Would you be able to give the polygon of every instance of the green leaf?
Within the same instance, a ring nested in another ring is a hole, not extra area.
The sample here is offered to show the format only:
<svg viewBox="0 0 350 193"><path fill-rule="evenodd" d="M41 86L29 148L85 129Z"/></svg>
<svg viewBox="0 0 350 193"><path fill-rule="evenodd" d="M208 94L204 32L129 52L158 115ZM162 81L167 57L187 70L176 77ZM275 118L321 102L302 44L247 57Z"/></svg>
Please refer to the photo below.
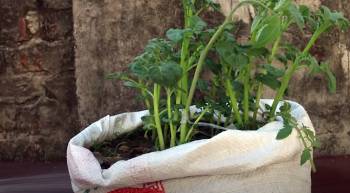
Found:
<svg viewBox="0 0 350 193"><path fill-rule="evenodd" d="M307 149L304 149L301 156L300 165L302 165L306 163L307 161L311 159L311 152L309 148L305 148Z"/></svg>
<svg viewBox="0 0 350 193"><path fill-rule="evenodd" d="M302 14L300 11L300 9L294 4L290 4L288 8L288 12L293 21L297 24L300 29L303 30L305 24L303 15Z"/></svg>
<svg viewBox="0 0 350 193"><path fill-rule="evenodd" d="M206 67L212 72L215 74L217 74L221 73L221 66L222 68L221 64L216 63L212 60L210 59L206 59L205 63L205 67Z"/></svg>
<svg viewBox="0 0 350 193"><path fill-rule="evenodd" d="M209 7L210 7L215 11L220 11L220 7L221 7L219 3L217 3L212 0L205 0L205 1Z"/></svg>
<svg viewBox="0 0 350 193"><path fill-rule="evenodd" d="M282 11L288 8L288 6L291 4L291 0L279 0L276 4L274 8L274 11Z"/></svg>
<svg viewBox="0 0 350 193"><path fill-rule="evenodd" d="M291 125L287 124L284 123L284 127L280 130L279 131L276 137L277 140L281 140L286 138L292 133L293 127Z"/></svg>
<svg viewBox="0 0 350 193"><path fill-rule="evenodd" d="M311 75L312 74L323 72L322 71L318 63L317 59L310 55L307 55L307 56L300 58L298 62L301 64L299 65L304 65L308 67Z"/></svg>
<svg viewBox="0 0 350 193"><path fill-rule="evenodd" d="M197 33L201 32L202 31L207 27L207 23L198 16L192 16L190 19L190 28L193 29L194 32Z"/></svg>
<svg viewBox="0 0 350 193"><path fill-rule="evenodd" d="M306 127L305 128L304 126L303 131L309 138L314 139L315 137L315 136L314 132Z"/></svg>
<svg viewBox="0 0 350 193"><path fill-rule="evenodd" d="M154 57L155 54L170 54L172 51L172 47L169 41L159 38L154 38L156 39L151 39L146 46L144 50L145 50L146 54L147 57L149 53L152 56L150 57Z"/></svg>
<svg viewBox="0 0 350 193"><path fill-rule="evenodd" d="M299 5L299 11L302 16L304 20L304 21L308 21L310 19L311 13L310 15L310 10L307 6L303 5Z"/></svg>
<svg viewBox="0 0 350 193"><path fill-rule="evenodd" d="M166 61L168 62L163 62L158 66L152 66L149 71L149 76L152 81L154 81L154 82L167 87L175 87L178 81L182 76L182 69L180 66L180 65L173 61Z"/></svg>
<svg viewBox="0 0 350 193"><path fill-rule="evenodd" d="M185 34L186 30L180 29L169 29L166 33L166 37L170 40L175 43L177 43L181 41L182 41L182 40L184 36L184 32Z"/></svg>
<svg viewBox="0 0 350 193"><path fill-rule="evenodd" d="M217 52L220 57L221 63L221 65L231 66L232 64L235 68L239 68L244 66L249 63L249 59L247 55L246 56L247 50L248 48L237 44L237 43L232 36L232 34L225 34L223 39L216 43L215 47Z"/></svg>
<svg viewBox="0 0 350 193"><path fill-rule="evenodd" d="M236 56L236 52L234 50L234 46L235 42L233 41L224 40L219 42L216 45L216 50L222 60L227 64L232 64Z"/></svg>
<svg viewBox="0 0 350 193"><path fill-rule="evenodd" d="M291 44L288 44L284 46L285 57L286 59L291 61L295 61L297 57L298 56L302 53L301 52L298 48Z"/></svg>
<svg viewBox="0 0 350 193"><path fill-rule="evenodd" d="M131 81L125 81L124 84L124 86L132 88L145 88L143 86L135 82Z"/></svg>
<svg viewBox="0 0 350 193"><path fill-rule="evenodd" d="M316 14L316 18L315 20L319 27L320 26L325 26L329 28L333 26L337 26L342 30L344 31L348 29L350 24L349 25L349 20L343 16L343 13L334 11L333 12L327 7L323 6L322 5L320 9Z"/></svg>
<svg viewBox="0 0 350 193"><path fill-rule="evenodd" d="M270 55L270 51L267 48L263 47L260 48L250 47L247 53L248 55L256 57L260 57L262 58L266 57Z"/></svg>
<svg viewBox="0 0 350 193"><path fill-rule="evenodd" d="M116 79L121 80L127 78L127 74L122 72L114 72L116 73L111 73L107 75L106 74L106 79Z"/></svg>
<svg viewBox="0 0 350 193"><path fill-rule="evenodd" d="M252 37L254 47L263 47L272 42L280 36L281 32L281 21L279 15L271 15L273 16L268 16L264 21L262 26L260 27L259 28L255 35L255 36Z"/></svg>
<svg viewBox="0 0 350 193"><path fill-rule="evenodd" d="M283 103L283 104L279 109L282 115L288 115L288 117L291 116L290 114L291 110L291 106L290 103L286 102ZM286 116L282 116L284 119L287 118Z"/></svg>
<svg viewBox="0 0 350 193"><path fill-rule="evenodd" d="M146 79L148 75L148 67L143 63L139 61L134 61L134 62L130 64L129 68L131 72L139 78L142 79Z"/></svg>
<svg viewBox="0 0 350 193"><path fill-rule="evenodd" d="M150 115L149 116L145 116L141 117L141 119L143 123L143 128L146 130L151 130L155 128L154 116Z"/></svg>
<svg viewBox="0 0 350 193"><path fill-rule="evenodd" d="M258 74L256 77L257 81L258 81L264 84L265 85L266 85L275 90L279 88L281 86L281 82L278 80L277 79L277 78L272 75L268 73L266 74Z"/></svg>
<svg viewBox="0 0 350 193"><path fill-rule="evenodd" d="M256 32L257 32L258 28L261 24L263 22L264 16L263 16L257 15L259 16L255 16L251 25L251 29L250 30L253 35L253 37Z"/></svg>
<svg viewBox="0 0 350 193"><path fill-rule="evenodd" d="M331 93L335 93L336 91L336 78L332 71L331 70L328 64L326 63L322 63L320 67L322 71L323 71L327 78L328 82L328 87Z"/></svg>
<svg viewBox="0 0 350 193"><path fill-rule="evenodd" d="M311 74L321 73L324 74L327 79L328 83L328 88L331 93L335 93L336 91L336 78L332 71L327 63L321 63L321 65L318 64L317 60L313 57L310 59L303 59L304 62L308 65L310 73Z"/></svg>
<svg viewBox="0 0 350 193"><path fill-rule="evenodd" d="M263 65L264 69L266 69L268 73L268 74L274 76L276 78L282 77L284 75L285 71L281 69L277 68L274 66L270 64L265 64Z"/></svg>
<svg viewBox="0 0 350 193"><path fill-rule="evenodd" d="M315 138L316 139L312 142L312 146L315 148L320 148L321 147L321 143L320 143L319 139Z"/></svg>
<svg viewBox="0 0 350 193"><path fill-rule="evenodd" d="M199 79L197 83L197 87L200 91L205 92L209 90L209 85L208 81L201 79Z"/></svg>

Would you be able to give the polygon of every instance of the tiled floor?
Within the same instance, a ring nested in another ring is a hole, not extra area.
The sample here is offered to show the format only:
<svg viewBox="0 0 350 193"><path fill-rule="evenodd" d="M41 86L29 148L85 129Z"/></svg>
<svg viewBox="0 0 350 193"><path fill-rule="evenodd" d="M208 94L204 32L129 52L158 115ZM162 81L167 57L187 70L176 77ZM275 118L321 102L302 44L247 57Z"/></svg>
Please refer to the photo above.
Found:
<svg viewBox="0 0 350 193"><path fill-rule="evenodd" d="M32 163L28 164L24 163L8 163L0 162L0 193L71 193L72 191L70 185L69 177L65 162L49 163L45 164L39 163ZM344 156L340 157L325 157L316 159L316 164L318 169L317 173L312 175L312 193L350 193L350 156Z"/></svg>

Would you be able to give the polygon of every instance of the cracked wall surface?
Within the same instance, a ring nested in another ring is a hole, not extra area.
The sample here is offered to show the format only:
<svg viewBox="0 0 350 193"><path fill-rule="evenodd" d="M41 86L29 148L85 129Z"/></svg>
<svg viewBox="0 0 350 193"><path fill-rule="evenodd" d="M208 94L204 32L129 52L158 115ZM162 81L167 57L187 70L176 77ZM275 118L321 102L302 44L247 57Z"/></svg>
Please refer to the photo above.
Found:
<svg viewBox="0 0 350 193"><path fill-rule="evenodd" d="M337 78L337 90L335 94L330 94L327 89L327 83L324 77L320 76L310 76L305 73L301 73L294 77L293 83L290 88L291 98L301 103L309 113L319 137L321 141L321 147L315 152L319 155L339 155L350 154L350 125L350 63L349 59L350 39L349 31L342 33L336 30L332 31L320 39L317 44L311 51L319 60L327 61L330 65ZM342 11L347 18L350 18L350 1L330 0L326 0L316 1L314 0L310 3L325 5L333 10L337 10Z"/></svg>
<svg viewBox="0 0 350 193"><path fill-rule="evenodd" d="M81 129L106 115L138 110L142 108L134 99L136 95L133 91L125 88L119 82L104 79L109 72L125 70L133 57L140 53L149 39L164 35L165 29L182 25L181 0L73 0L0 0L0 71L0 160L51 160L64 158L66 145L69 139ZM320 59L329 61L338 78L338 88L336 94L329 94L326 87L326 80L321 76L310 76L303 72L296 74L289 89L289 98L302 104L309 113L322 143L322 147L317 151L317 155L329 155L350 154L350 113L349 97L350 93L349 32L341 34L337 30L321 38L312 52ZM350 2L338 0L296 0L300 3L316 7L322 4L344 12L346 17L350 18ZM248 8L238 17L246 21L253 15ZM222 16L216 15L208 18L213 24L223 20ZM295 41L302 41L292 33L291 38ZM238 0L216 0L221 2L230 1L234 2Z"/></svg>
<svg viewBox="0 0 350 193"><path fill-rule="evenodd" d="M134 94L117 83L105 80L102 76L114 70L120 71L126 68L128 63L140 52L149 38L156 37L163 34L164 30L171 26L176 25L181 18L181 10L178 5L179 1L170 1L165 5L160 1L122 1L116 2L107 0L103 1L79 0L74 2L75 36L77 41L76 50L77 82L79 101L79 112L82 124L86 125L106 114L113 114L137 109L138 105L132 101ZM330 94L327 90L327 83L322 76L310 76L304 72L300 72L295 75L289 89L288 99L301 103L309 113L322 143L322 147L317 150L316 155L331 155L350 154L350 133L349 78L349 33L341 34L337 31L333 31L327 35L322 37L312 51L318 59L328 61L336 74L338 82L337 94ZM346 17L350 18L350 2L345 1L319 0L296 0L301 4L306 4L315 9L322 4L336 10L343 11ZM247 22L253 14L249 8L245 8L238 13L242 15L235 17ZM216 0L222 2L227 6L232 6L238 0ZM293 41L301 41L293 32L289 34ZM223 7L224 12L228 9Z"/></svg>
<svg viewBox="0 0 350 193"><path fill-rule="evenodd" d="M69 139L77 131L77 104L75 92L74 59L72 8L70 0L55 1L51 0L0 0L0 118L0 160L54 160L64 158L66 146Z"/></svg>
<svg viewBox="0 0 350 193"><path fill-rule="evenodd" d="M141 109L134 99L135 95L133 91L122 86L120 82L108 80L105 77L108 73L125 70L133 58L142 51L145 44L152 38L158 37L163 35L165 30L181 23L181 12L180 5L181 1L177 0L169 0L165 1L153 0L121 0L117 1L109 0L73 0L74 26L74 34L76 42L76 55L75 60L77 84L77 92L79 99L79 115L82 126L85 126L108 114L114 114L129 111L133 111Z"/></svg>

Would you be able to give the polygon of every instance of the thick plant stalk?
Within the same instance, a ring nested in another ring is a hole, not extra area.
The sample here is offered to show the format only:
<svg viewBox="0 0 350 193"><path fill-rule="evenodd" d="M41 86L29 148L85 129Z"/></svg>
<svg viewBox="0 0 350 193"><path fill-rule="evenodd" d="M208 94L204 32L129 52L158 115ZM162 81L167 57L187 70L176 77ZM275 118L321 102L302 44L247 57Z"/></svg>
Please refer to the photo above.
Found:
<svg viewBox="0 0 350 193"><path fill-rule="evenodd" d="M179 89L176 94L176 104L181 104L185 105L187 99L188 91L188 72L187 70L189 66L188 58L189 54L189 49L190 41L192 34L188 32L186 32L183 39L182 44L181 50L180 67L181 65L183 71L183 75L178 84L179 88L181 88L181 90ZM191 3L187 0L183 0L182 2L184 11L184 16L185 28L191 27L190 26L190 19L193 15L192 8L188 5Z"/></svg>
<svg viewBox="0 0 350 193"><path fill-rule="evenodd" d="M147 93L143 90L141 92L143 97L145 98L144 101L145 104L147 109L150 109L151 105L150 107L150 102L147 97Z"/></svg>
<svg viewBox="0 0 350 193"><path fill-rule="evenodd" d="M269 114L269 121L273 121L277 107L278 103L281 101L286 90L288 88L289 82L297 68L299 64L299 59L298 57L291 66L289 66L284 76L283 76L281 85L275 97L272 105L271 110ZM308 43L304 49L302 53L302 56L305 56L309 51L323 32L330 26L328 24L320 27L313 35Z"/></svg>
<svg viewBox="0 0 350 193"><path fill-rule="evenodd" d="M281 39L281 36L279 36L275 42L272 49L271 54L268 60L268 64L269 63L271 64L273 61L278 50Z"/></svg>
<svg viewBox="0 0 350 193"><path fill-rule="evenodd" d="M208 111L208 109L205 109L205 111L204 109L195 121L189 131L186 136L186 141L189 141L192 133L194 129L194 128L199 122Z"/></svg>
<svg viewBox="0 0 350 193"><path fill-rule="evenodd" d="M154 117L156 128L159 144L160 150L164 150L165 148L163 133L161 125L159 110L159 106L160 92L160 85L156 84L154 84L154 90L153 103Z"/></svg>
<svg viewBox="0 0 350 193"><path fill-rule="evenodd" d="M250 85L249 80L250 82L251 63L249 62L246 68L246 72L244 79L244 90L243 107L243 123L246 125L248 123L249 117L249 95Z"/></svg>
<svg viewBox="0 0 350 193"><path fill-rule="evenodd" d="M195 72L186 103L185 108L182 114L182 117L180 129L180 142L181 144L186 142L186 137L188 130L187 126L189 118L189 108L192 103L192 101L196 87L204 63L209 51L212 47L216 41L222 34L226 26L232 22L232 17L233 15L237 10L239 8L243 5L248 3L260 5L261 6L267 8L264 4L258 1L250 0L247 0L239 2L226 18L222 25L221 25L212 37L209 42L201 53Z"/></svg>
<svg viewBox="0 0 350 193"><path fill-rule="evenodd" d="M167 94L167 110L169 122L170 132L170 147L174 147L175 146L176 138L176 130L173 124L172 117L171 100L171 91L168 89L166 90Z"/></svg>
<svg viewBox="0 0 350 193"><path fill-rule="evenodd" d="M187 123L189 119L189 108L192 102L192 101L199 76L202 70L203 65L209 51L212 47L215 42L220 36L224 30L225 26L230 23L230 19L228 17L225 21L219 28L210 40L206 47L205 48L202 52L199 59L194 76L190 89L185 108L182 114L182 119L180 129L180 142L181 144L186 142L187 128Z"/></svg>
<svg viewBox="0 0 350 193"><path fill-rule="evenodd" d="M296 127L297 128L295 128L301 139L302 143L304 147L304 148L308 148L307 142L305 140L301 130L300 129ZM311 167L311 168L314 173L317 171L316 168L313 157L311 157L310 161L309 159Z"/></svg>
<svg viewBox="0 0 350 193"><path fill-rule="evenodd" d="M226 79L224 84L225 86L226 91L229 96L231 104L231 108L232 108L235 119L240 127L241 126L243 125L243 122L239 111L238 104L235 92L234 91L232 88L232 84L229 79Z"/></svg>
<svg viewBox="0 0 350 193"><path fill-rule="evenodd" d="M256 123L257 121L257 114L260 106L260 102L263 92L263 85L260 81L258 84L257 95L256 93L255 109L253 115L253 119ZM281 39L281 37L280 35L274 43L270 57L268 59L268 63L271 64L272 64L273 61L278 50Z"/></svg>
<svg viewBox="0 0 350 193"><path fill-rule="evenodd" d="M263 85L260 81L258 84L258 88L256 96L255 107L253 115L253 119L256 123L257 121L257 114L260 106L260 102L263 92ZM273 45L270 57L268 59L268 63L271 64L272 64L273 61L278 50L279 46L282 36L281 34L276 40ZM287 29L287 26L286 27ZM283 30L282 31L283 33Z"/></svg>
<svg viewBox="0 0 350 193"><path fill-rule="evenodd" d="M253 115L253 119L256 123L257 121L257 115L260 105L261 95L262 97L263 91L263 84L259 82L258 84L257 95L256 93L255 109Z"/></svg>

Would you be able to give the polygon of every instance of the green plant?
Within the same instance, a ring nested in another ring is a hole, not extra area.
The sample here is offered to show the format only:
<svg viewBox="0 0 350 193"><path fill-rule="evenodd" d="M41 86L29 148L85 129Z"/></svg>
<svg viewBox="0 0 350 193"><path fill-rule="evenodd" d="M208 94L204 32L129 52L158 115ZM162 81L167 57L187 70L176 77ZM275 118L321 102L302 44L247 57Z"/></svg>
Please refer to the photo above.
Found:
<svg viewBox="0 0 350 193"><path fill-rule="evenodd" d="M291 134L292 129L296 129L305 147L302 156L301 165L309 159L314 169L311 153L312 149L318 144L314 133L305 127L299 125L290 113L290 106L286 102L278 111L277 106L283 99L290 80L295 72L302 67L309 69L310 73L321 73L325 74L329 82L330 91L335 91L335 78L326 62L319 63L316 58L311 55L309 51L323 33L335 27L345 30L349 25L348 20L340 13L331 11L326 7L321 7L317 12L312 12L305 6L297 5L290 0L243 0L236 5L220 26L211 29L200 16L207 10L218 10L219 6L211 0L182 0L184 11L184 29L169 29L164 39L159 38L149 41L142 54L136 57L130 65L129 72L112 74L108 77L124 80L126 86L139 89L143 100L150 112L149 116L143 117L144 127L160 150L191 141L199 124L214 128L234 127L240 129L257 129L261 125L275 120L276 116L281 116L284 121L284 127L277 135L276 139L283 139ZM248 42L238 42L232 32L235 27L232 17L236 10L244 5L251 5L255 7L256 15L252 23ZM284 36L285 32L296 25L303 34L312 33L311 38L303 49L288 43ZM268 107L268 116L258 121L259 104L266 85L277 92L272 105ZM190 106L194 104L193 100L202 111L190 117ZM200 79L203 69L211 71L212 75L208 81ZM194 98L197 88L204 96L202 102ZM275 63L283 63L284 67L276 67ZM212 127L216 117L216 125Z"/></svg>

